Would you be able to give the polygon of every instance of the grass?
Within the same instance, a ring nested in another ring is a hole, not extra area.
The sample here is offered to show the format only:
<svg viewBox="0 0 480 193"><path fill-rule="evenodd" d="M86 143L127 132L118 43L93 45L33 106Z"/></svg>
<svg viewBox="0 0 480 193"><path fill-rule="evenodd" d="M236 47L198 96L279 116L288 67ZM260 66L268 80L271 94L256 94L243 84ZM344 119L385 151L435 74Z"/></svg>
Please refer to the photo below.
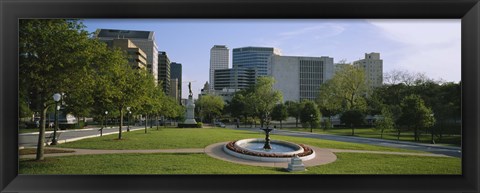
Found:
<svg viewBox="0 0 480 193"><path fill-rule="evenodd" d="M57 145L57 147L88 149L167 149L190 148L203 148L214 143L236 140L246 138L264 138L264 133L220 128L185 129L171 128L157 130L154 128L149 130L146 134L141 130L122 133L122 140L118 140L118 135L108 135L100 137L85 139L73 142ZM395 148L352 143L296 137L275 135L271 135L271 139L278 139L315 146L325 148L347 149L360 150L383 151L406 152L420 152L418 151Z"/></svg>
<svg viewBox="0 0 480 193"><path fill-rule="evenodd" d="M307 167L308 171L291 173L286 171L282 168L278 168L249 166L232 163L212 158L205 154L165 154L116 154L51 157L47 158L43 161L36 161L24 159L20 160L19 174L461 174L461 162L459 158L439 157L428 157L397 155L363 154L347 153L337 153L338 160L329 164L319 166Z"/></svg>
<svg viewBox="0 0 480 193"><path fill-rule="evenodd" d="M372 128L355 128L355 136L360 137L382 139L380 130L376 130ZM351 128L333 128L328 130L318 129L313 129L313 133L328 134L347 136L351 136L352 130ZM436 140L436 144L443 144L451 146L460 146L461 142L461 135L444 135L441 141ZM414 136L413 132L401 132L399 140L402 141L407 141L414 142ZM393 132L389 132L385 131L383 135L383 139L392 140L397 140L397 133ZM420 137L420 143L431 143L431 134L422 134ZM310 132L310 128L284 128L282 129L294 131Z"/></svg>

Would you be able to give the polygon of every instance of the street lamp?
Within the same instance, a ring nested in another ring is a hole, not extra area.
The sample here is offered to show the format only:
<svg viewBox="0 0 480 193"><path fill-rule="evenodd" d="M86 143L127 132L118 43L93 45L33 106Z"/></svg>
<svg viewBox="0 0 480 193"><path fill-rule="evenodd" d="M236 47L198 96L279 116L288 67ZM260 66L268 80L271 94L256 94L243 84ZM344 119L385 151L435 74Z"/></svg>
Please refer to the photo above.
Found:
<svg viewBox="0 0 480 193"><path fill-rule="evenodd" d="M128 107L126 108L128 112L128 116L127 119L128 117L127 124L127 132L131 131L130 130L129 128L130 124L130 117L131 113L130 109L132 108Z"/></svg>
<svg viewBox="0 0 480 193"><path fill-rule="evenodd" d="M105 129L107 126L107 117L108 111L105 111L105 122L104 120L105 124ZM101 136L103 136L103 126L100 131L101 131Z"/></svg>
<svg viewBox="0 0 480 193"><path fill-rule="evenodd" d="M310 122L310 127L311 127L310 131L312 134L313 130L313 119L314 115L312 114L310 114L310 119L311 117Z"/></svg>
<svg viewBox="0 0 480 193"><path fill-rule="evenodd" d="M49 145L57 145L57 142L56 133L58 129L58 111L60 107L59 105L58 107L58 102L59 102L61 98L61 94L57 93L56 92L53 96L53 98L55 102L55 126L53 135L51 144Z"/></svg>

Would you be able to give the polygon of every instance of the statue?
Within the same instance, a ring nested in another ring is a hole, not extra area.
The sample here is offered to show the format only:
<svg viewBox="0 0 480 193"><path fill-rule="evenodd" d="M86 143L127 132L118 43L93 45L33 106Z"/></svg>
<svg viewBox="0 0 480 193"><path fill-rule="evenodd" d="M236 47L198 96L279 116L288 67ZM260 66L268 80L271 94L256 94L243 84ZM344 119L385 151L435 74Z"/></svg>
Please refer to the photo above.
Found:
<svg viewBox="0 0 480 193"><path fill-rule="evenodd" d="M189 96L192 97L193 97L193 94L191 88L191 83L190 81L188 85L189 89Z"/></svg>

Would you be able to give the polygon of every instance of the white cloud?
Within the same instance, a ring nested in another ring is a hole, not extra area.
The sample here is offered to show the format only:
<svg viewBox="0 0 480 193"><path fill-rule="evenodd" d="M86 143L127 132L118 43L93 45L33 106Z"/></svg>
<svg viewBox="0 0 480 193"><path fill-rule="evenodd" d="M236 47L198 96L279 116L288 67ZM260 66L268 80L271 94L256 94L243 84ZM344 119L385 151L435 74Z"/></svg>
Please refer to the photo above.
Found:
<svg viewBox="0 0 480 193"><path fill-rule="evenodd" d="M402 46L396 50L389 53L385 53L384 58L384 65L386 69L392 68L401 69L417 72L425 72L428 77L436 79L443 79L449 81L459 81L461 76L461 33L460 20L368 20L368 22L379 28L383 36L394 41L399 42Z"/></svg>
<svg viewBox="0 0 480 193"><path fill-rule="evenodd" d="M282 37L292 37L301 35L312 34L317 34L312 37L315 37L316 39L324 37L328 37L337 35L343 32L345 29L342 25L332 24L328 23L330 24L324 24L320 25L310 26L299 29L294 30L280 33L278 35Z"/></svg>
<svg viewBox="0 0 480 193"><path fill-rule="evenodd" d="M304 43L311 44L315 42L321 41L327 38L330 38L341 34L346 30L345 26L341 24L329 23L322 23L320 24L310 25L302 28L298 28L288 29L275 35L267 37L256 39L257 45L264 46L270 46L280 48L286 45L299 45L294 47L289 47L283 48L287 51L291 51L294 52L295 50L300 51L309 45L303 45Z"/></svg>

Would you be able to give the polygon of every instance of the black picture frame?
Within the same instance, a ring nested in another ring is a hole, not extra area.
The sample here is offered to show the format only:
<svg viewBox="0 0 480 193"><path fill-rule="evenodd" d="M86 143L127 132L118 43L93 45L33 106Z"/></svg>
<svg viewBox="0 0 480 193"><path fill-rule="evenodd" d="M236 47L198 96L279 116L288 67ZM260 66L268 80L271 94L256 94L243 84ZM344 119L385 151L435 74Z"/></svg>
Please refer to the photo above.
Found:
<svg viewBox="0 0 480 193"><path fill-rule="evenodd" d="M479 122L480 28L480 4L478 0L246 0L242 1L228 0L60 0L0 0L1 59L0 72L0 192L7 192L479 192ZM18 175L18 122L18 100L17 96L18 84L18 22L19 18L283 18L332 18L336 19L349 18L375 18L441 19L454 18L461 19L462 51L462 146L463 150L462 165L462 175L90 175Z"/></svg>

